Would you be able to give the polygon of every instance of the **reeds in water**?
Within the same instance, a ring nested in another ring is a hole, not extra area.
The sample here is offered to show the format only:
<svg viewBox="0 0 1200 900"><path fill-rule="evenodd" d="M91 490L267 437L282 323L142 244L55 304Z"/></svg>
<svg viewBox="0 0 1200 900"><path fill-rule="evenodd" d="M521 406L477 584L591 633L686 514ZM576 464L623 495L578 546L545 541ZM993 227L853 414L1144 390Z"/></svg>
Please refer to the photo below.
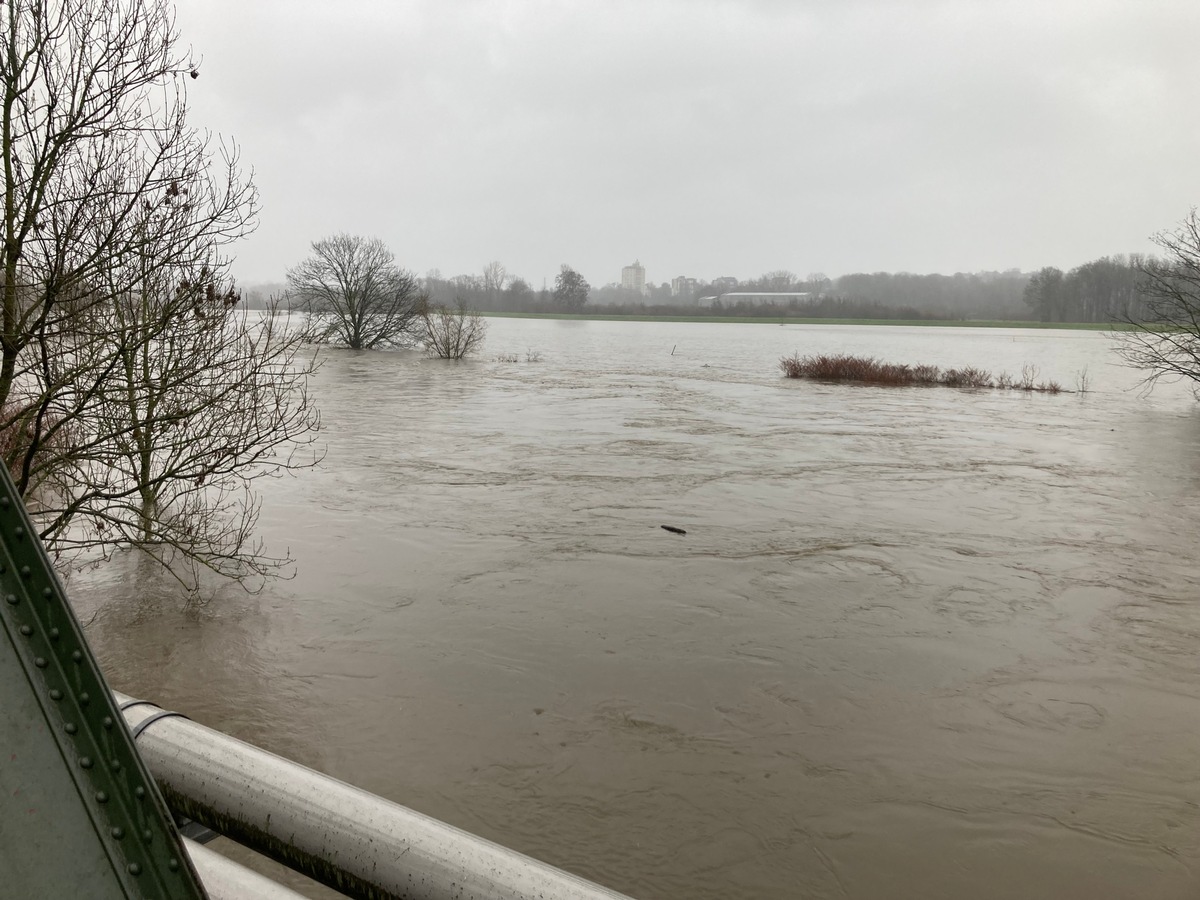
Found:
<svg viewBox="0 0 1200 900"><path fill-rule="evenodd" d="M847 354L805 356L795 355L781 359L780 366L786 377L892 386L944 386L979 389L989 388L1021 390L1034 392L1059 393L1064 389L1055 381L1037 381L1037 367L1025 366L1019 380L1005 373L994 377L990 372L974 367L943 369L929 364L912 365L888 363L870 357L860 357Z"/></svg>

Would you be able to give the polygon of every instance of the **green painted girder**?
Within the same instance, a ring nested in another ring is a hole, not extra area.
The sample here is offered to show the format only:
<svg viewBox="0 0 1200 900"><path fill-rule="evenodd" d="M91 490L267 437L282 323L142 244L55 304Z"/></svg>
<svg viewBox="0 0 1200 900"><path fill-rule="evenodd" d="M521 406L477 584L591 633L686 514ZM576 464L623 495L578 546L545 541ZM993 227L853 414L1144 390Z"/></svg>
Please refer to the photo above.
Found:
<svg viewBox="0 0 1200 900"><path fill-rule="evenodd" d="M206 897L160 794L142 760L5 466L0 462L0 896L27 898L160 898L164 900L201 900Z"/></svg>

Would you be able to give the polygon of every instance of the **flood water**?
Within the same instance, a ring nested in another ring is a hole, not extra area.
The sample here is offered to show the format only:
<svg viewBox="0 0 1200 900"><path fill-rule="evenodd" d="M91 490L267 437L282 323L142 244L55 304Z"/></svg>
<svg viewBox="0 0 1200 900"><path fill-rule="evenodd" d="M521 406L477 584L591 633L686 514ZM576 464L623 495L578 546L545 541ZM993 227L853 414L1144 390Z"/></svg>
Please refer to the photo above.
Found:
<svg viewBox="0 0 1200 900"><path fill-rule="evenodd" d="M1103 333L1062 331L494 320L481 359L455 365L406 353L329 354L315 383L328 451L321 469L266 484L261 536L296 556L295 576L252 597L224 590L202 607L186 607L164 584L121 564L71 577L69 588L112 684L417 809L640 898L1193 898L1200 888L1200 581L1195 564L1200 516L1200 410L1181 385L1140 394ZM1052 396L939 388L873 388L783 380L776 360L795 352L847 351L899 362L971 365L1018 374L1026 362L1070 389L1086 367L1093 392Z"/></svg>

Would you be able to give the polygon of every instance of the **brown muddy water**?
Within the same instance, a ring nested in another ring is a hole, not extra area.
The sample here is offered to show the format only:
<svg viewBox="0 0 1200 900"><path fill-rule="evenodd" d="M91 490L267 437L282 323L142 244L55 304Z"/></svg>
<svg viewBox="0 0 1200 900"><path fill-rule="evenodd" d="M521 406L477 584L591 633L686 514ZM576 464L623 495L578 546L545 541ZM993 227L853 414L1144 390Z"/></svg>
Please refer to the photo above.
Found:
<svg viewBox="0 0 1200 900"><path fill-rule="evenodd" d="M1195 562L1200 504L1200 412L1180 386L1141 396L1104 335L1091 332L494 320L482 359L457 365L403 353L329 354L316 384L329 452L320 470L267 484L261 534L297 557L295 577L251 598L224 590L203 607L186 608L165 585L120 564L70 578L69 587L113 685L442 819L641 898L1186 898L1200 893L1200 586ZM1069 388L1086 366L1094 392L1053 396L931 388L869 388L783 380L776 360L794 351L850 351L894 361L981 366L1016 374L1028 362Z"/></svg>

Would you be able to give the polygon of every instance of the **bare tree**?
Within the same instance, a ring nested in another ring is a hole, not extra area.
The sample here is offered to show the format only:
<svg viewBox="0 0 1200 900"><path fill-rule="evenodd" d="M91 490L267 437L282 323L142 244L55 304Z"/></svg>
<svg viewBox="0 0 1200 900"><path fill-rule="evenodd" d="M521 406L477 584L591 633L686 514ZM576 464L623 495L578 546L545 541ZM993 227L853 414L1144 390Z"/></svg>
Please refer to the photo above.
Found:
<svg viewBox="0 0 1200 900"><path fill-rule="evenodd" d="M279 467L278 452L303 440L317 421L302 391L305 371L280 337L264 339L252 323L234 324L225 247L254 228L258 197L232 146L216 145L188 125L185 85L199 74L190 58L177 52L173 14L166 0L14 0L0 4L0 165L5 171L2 230L3 278L0 317L0 425L6 461L52 550L143 548L165 560L164 546L172 546L174 563L199 562L237 575L235 561L255 557L246 540L253 516L230 526L221 487ZM218 427L215 410L199 411L231 399L216 386L248 378L256 384L255 404L235 404ZM186 442L194 463L171 462L171 453Z"/></svg>
<svg viewBox="0 0 1200 900"><path fill-rule="evenodd" d="M422 314L423 338L428 353L444 359L461 359L482 347L488 325L478 312L469 310L464 300L460 299L455 309L439 306L426 309Z"/></svg>
<svg viewBox="0 0 1200 900"><path fill-rule="evenodd" d="M506 267L497 259L486 264L483 270L483 287L489 307L493 309L505 286L508 277Z"/></svg>
<svg viewBox="0 0 1200 900"><path fill-rule="evenodd" d="M1135 260L1143 276L1139 289L1142 315L1125 317L1125 321L1134 329L1118 335L1118 352L1131 364L1147 372L1146 382L1151 385L1162 378L1184 378L1194 382L1193 388L1200 397L1200 219L1195 208L1174 231L1162 231L1153 239L1165 254L1161 257L1144 257Z"/></svg>
<svg viewBox="0 0 1200 900"><path fill-rule="evenodd" d="M380 239L340 233L313 243L312 255L287 272L288 294L294 306L307 315L306 336L311 342L346 347L357 350L411 345L417 335L426 301L415 275L395 265L393 254Z"/></svg>
<svg viewBox="0 0 1200 900"><path fill-rule="evenodd" d="M765 273L759 280L762 289L769 292L787 292L795 290L799 280L795 274L785 268Z"/></svg>

